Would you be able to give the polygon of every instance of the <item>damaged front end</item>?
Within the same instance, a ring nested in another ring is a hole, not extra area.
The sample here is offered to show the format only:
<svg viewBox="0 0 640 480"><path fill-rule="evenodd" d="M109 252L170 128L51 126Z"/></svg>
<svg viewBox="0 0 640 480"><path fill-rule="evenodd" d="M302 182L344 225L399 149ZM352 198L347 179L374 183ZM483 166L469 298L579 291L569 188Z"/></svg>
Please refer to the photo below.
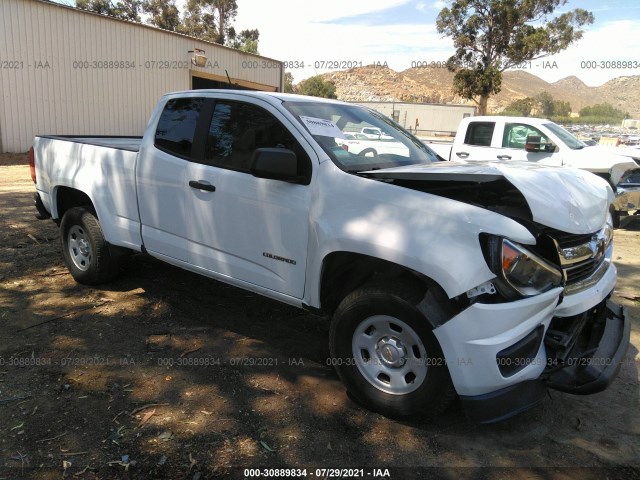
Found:
<svg viewBox="0 0 640 480"><path fill-rule="evenodd" d="M466 292L467 307L433 330L445 354L452 380L470 420L486 423L502 420L530 408L544 398L547 387L575 394L588 394L604 390L617 375L629 344L630 322L624 311L610 300L618 274L612 262L613 228L610 218L606 221L613 194L604 181L587 172L537 168L513 169L492 164L454 165L449 165L364 172L368 176L400 186L480 207L510 218L527 228L536 242L529 244L520 244L489 229L479 235L479 243L488 266L495 278Z"/></svg>
<svg viewBox="0 0 640 480"><path fill-rule="evenodd" d="M478 319L478 311L490 309L498 320L502 306L513 305L512 319L504 319L505 328L487 334L483 331L464 339L465 344L485 347L495 344L501 348L487 349L475 358L485 355L483 368L487 370L489 362L496 362L493 374L485 375L484 382L490 381L495 389L488 393L481 390L470 390L460 397L469 417L483 423L501 420L531 407L544 398L546 387L574 394L590 394L604 390L616 377L629 345L630 321L622 308L611 301L611 294L615 285L616 270L611 260L613 230L610 223L594 234L570 234L542 227L535 230L536 246L515 250L513 242L487 234L482 241L487 262L495 274L495 293L484 293L476 297L467 316L472 319ZM516 317L524 309L517 307L538 300L538 310L548 309L544 315L534 317L533 310ZM514 252L519 252L520 274L512 267ZM458 336L453 324L445 327ZM555 302L551 305L547 304L546 296ZM463 327L469 329L469 322Z"/></svg>
<svg viewBox="0 0 640 480"><path fill-rule="evenodd" d="M614 303L609 298L587 311L570 317L554 317L547 330L544 340L548 361L548 366L541 377L548 387L573 394L588 394L600 392L605 389L617 375L627 350L630 337L630 323L623 307Z"/></svg>

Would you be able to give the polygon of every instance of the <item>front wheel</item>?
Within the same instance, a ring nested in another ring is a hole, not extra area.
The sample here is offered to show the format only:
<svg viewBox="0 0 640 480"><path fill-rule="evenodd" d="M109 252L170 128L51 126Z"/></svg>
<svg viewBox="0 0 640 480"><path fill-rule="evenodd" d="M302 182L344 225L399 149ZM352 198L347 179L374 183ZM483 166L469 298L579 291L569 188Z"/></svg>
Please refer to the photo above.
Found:
<svg viewBox="0 0 640 480"><path fill-rule="evenodd" d="M409 293L410 289L399 285L391 288L372 286L360 288L345 298L335 312L330 331L330 345L333 364L352 397L370 409L392 417L404 417L419 414L437 415L446 409L455 398L455 394L441 348L427 319L415 306L420 300Z"/></svg>
<svg viewBox="0 0 640 480"><path fill-rule="evenodd" d="M81 207L74 207L65 212L60 225L63 254L67 268L78 283L89 285L105 283L114 279L119 274L119 261L110 254L108 246L97 218L91 211Z"/></svg>

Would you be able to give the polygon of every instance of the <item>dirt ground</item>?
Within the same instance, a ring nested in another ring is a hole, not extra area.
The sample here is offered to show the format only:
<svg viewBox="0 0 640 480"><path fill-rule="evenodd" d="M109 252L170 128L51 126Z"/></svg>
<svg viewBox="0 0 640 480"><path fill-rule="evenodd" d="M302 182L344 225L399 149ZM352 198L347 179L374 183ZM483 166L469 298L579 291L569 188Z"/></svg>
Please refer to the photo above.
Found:
<svg viewBox="0 0 640 480"><path fill-rule="evenodd" d="M620 275L615 299L628 307L633 323L630 349L617 379L606 392L584 397L553 392L537 408L494 426L469 424L457 405L436 420L394 421L365 410L352 403L327 360L329 321L170 266L143 255L131 256L118 280L100 288L77 286L63 265L58 232L54 222L35 220L32 202L33 187L24 155L0 155L0 478L72 479L117 478L243 478L245 468L306 468L308 477L328 476L317 468L364 468L364 476L372 478L373 468L390 469L390 478L493 478L563 479L640 478L639 354L640 338L640 217L627 219L616 233L614 255Z"/></svg>

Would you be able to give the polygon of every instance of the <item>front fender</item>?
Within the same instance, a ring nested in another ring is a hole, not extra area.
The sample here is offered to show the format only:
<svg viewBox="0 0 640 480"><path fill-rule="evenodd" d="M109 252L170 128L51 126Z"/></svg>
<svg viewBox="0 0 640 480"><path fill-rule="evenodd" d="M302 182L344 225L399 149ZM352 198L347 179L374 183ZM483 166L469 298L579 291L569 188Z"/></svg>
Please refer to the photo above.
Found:
<svg viewBox="0 0 640 480"><path fill-rule="evenodd" d="M522 225L508 218L493 212L457 201L342 172L328 161L320 168L318 197L311 211L311 230L309 251L317 253L309 260L307 277L310 281L307 301L309 305L319 306L320 282L323 262L327 255L337 251L357 253L388 261L418 272L432 279L442 287L451 299L495 277L486 264L479 241L479 235L484 232L508 237L523 244L535 244L535 239Z"/></svg>

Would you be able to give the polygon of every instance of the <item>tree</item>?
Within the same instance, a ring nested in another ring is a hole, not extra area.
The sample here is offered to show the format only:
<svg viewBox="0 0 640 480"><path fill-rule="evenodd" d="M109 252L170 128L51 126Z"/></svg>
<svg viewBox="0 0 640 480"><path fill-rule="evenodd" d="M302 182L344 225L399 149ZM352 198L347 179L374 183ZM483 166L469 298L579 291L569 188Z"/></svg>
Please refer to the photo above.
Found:
<svg viewBox="0 0 640 480"><path fill-rule="evenodd" d="M116 2L109 0L76 0L76 7L82 9L92 11L99 14L108 15L125 20L139 22L141 21L140 14L142 7L142 0L120 0Z"/></svg>
<svg viewBox="0 0 640 480"><path fill-rule="evenodd" d="M304 80L297 85L297 93L304 95L335 99L337 99L335 85L331 80L324 80L321 75L315 75L317 76L310 77Z"/></svg>
<svg viewBox="0 0 640 480"><path fill-rule="evenodd" d="M538 94L534 99L539 103L541 112L543 116L548 118L554 115L554 100L552 95L545 91Z"/></svg>
<svg viewBox="0 0 640 480"><path fill-rule="evenodd" d="M558 7L566 4L568 0L453 0L451 6L441 9L437 19L437 29L440 34L452 37L457 52L448 59L448 69L456 72L453 83L454 92L466 99L475 101L478 105L480 114L486 114L489 97L501 91L502 71L539 58L560 52L582 37L582 26L593 23L594 16L586 10L576 9L551 19L552 12Z"/></svg>
<svg viewBox="0 0 640 480"><path fill-rule="evenodd" d="M526 117L530 116L532 110L535 104L535 99L528 97L516 100L509 104L501 113L504 115L517 116L521 116Z"/></svg>
<svg viewBox="0 0 640 480"><path fill-rule="evenodd" d="M291 72L285 72L284 77L284 92L287 93L295 93L293 85L293 76Z"/></svg>
<svg viewBox="0 0 640 480"><path fill-rule="evenodd" d="M604 117L619 120L625 119L630 117L629 113L615 108L615 107L607 103L602 104L597 104L592 106L588 106L583 108L579 111L580 117Z"/></svg>
<svg viewBox="0 0 640 480"><path fill-rule="evenodd" d="M85 10L92 11L99 14L109 15L113 15L115 7L111 2L111 0L76 0L76 7Z"/></svg>
<svg viewBox="0 0 640 480"><path fill-rule="evenodd" d="M237 14L237 5L236 0L188 0L185 6L185 10L183 18L183 23L179 30L183 33L205 40L221 44L225 44L226 39L231 25Z"/></svg>
<svg viewBox="0 0 640 480"><path fill-rule="evenodd" d="M236 34L234 27L229 27L228 32L227 44L226 45L248 53L258 54L258 47L259 33L258 29L249 29L243 30L238 34Z"/></svg>
<svg viewBox="0 0 640 480"><path fill-rule="evenodd" d="M554 100L553 105L553 116L558 117L567 117L571 114L572 110L571 106L569 102L563 101Z"/></svg>
<svg viewBox="0 0 640 480"><path fill-rule="evenodd" d="M142 21L139 13L143 12L149 15L146 23L168 30L186 34L202 40L231 46L249 53L257 54L259 33L258 29L249 29L241 31L237 36L232 24L238 12L237 0L187 0L182 18L174 0L76 0L76 7L97 13L138 22Z"/></svg>
<svg viewBox="0 0 640 480"><path fill-rule="evenodd" d="M142 7L142 0L119 0L116 7L118 14L119 18L140 23L141 21L140 14Z"/></svg>
<svg viewBox="0 0 640 480"><path fill-rule="evenodd" d="M143 11L149 15L148 23L155 26L166 30L175 31L177 30L180 24L180 14L174 0L144 0L142 6Z"/></svg>

